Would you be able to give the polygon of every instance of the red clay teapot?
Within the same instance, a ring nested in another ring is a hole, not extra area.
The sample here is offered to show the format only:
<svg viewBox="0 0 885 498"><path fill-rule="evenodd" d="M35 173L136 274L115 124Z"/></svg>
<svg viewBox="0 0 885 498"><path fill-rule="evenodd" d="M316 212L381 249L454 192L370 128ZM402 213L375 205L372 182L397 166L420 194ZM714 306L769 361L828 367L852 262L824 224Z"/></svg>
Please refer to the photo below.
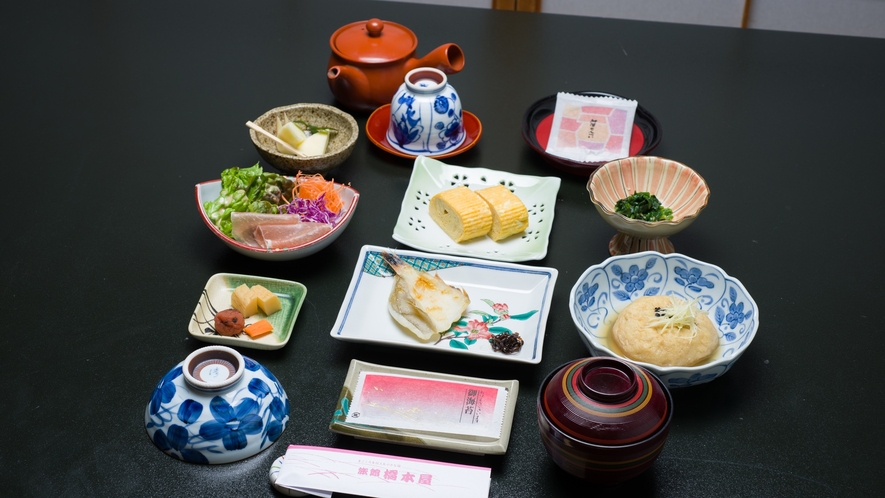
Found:
<svg viewBox="0 0 885 498"><path fill-rule="evenodd" d="M418 43L416 35L408 28L400 24L376 19L351 23L336 30L330 38L332 53L329 60L327 78L331 91L344 106L357 111L371 111L385 104L389 104L395 92L403 82L407 72L418 67L434 67L448 74L458 73L464 66L464 55L459 46L452 43L442 45L420 59L414 55Z"/></svg>

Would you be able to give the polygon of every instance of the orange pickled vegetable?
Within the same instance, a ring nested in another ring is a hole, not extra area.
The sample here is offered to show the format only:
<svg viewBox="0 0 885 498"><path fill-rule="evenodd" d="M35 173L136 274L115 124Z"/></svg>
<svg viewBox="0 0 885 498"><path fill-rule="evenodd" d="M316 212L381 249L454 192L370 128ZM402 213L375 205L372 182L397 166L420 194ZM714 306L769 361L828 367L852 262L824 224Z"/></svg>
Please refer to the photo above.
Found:
<svg viewBox="0 0 885 498"><path fill-rule="evenodd" d="M343 202L340 197L335 187L334 181L328 181L323 178L321 174L305 175L299 171L295 178L295 186L293 189L293 197L297 197L305 199L314 200L318 199L321 195L325 194L324 201L326 208L333 213L338 214L343 206Z"/></svg>
<svg viewBox="0 0 885 498"><path fill-rule="evenodd" d="M267 319L263 319L259 321L245 327L244 330L252 339L256 339L268 334L273 331L273 326Z"/></svg>

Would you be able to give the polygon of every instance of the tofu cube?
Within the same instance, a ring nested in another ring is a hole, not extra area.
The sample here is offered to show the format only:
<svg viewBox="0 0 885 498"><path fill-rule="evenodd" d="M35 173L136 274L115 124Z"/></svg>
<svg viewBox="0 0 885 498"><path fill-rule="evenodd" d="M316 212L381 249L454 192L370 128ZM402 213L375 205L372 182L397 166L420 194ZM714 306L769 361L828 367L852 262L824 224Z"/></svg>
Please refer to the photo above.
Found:
<svg viewBox="0 0 885 498"><path fill-rule="evenodd" d="M282 305L278 296L271 292L267 289L260 285L256 285L251 288L252 293L256 296L258 302L258 306L265 315L271 315L282 309Z"/></svg>
<svg viewBox="0 0 885 498"><path fill-rule="evenodd" d="M231 306L242 313L245 319L246 318L258 313L258 298L246 284L242 284L233 291L231 298Z"/></svg>

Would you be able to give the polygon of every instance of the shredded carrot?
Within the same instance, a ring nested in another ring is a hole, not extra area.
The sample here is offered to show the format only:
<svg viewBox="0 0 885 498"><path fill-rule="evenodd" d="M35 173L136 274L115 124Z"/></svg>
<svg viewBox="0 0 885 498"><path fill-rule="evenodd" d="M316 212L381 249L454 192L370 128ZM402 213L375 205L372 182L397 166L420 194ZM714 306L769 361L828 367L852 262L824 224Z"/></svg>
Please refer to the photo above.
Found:
<svg viewBox="0 0 885 498"><path fill-rule="evenodd" d="M338 193L334 181L328 181L323 178L321 174L305 175L299 171L295 178L295 186L292 191L293 197L297 197L312 200L318 199L321 195L325 194L324 200L326 208L337 214L343 206L343 202Z"/></svg>
<svg viewBox="0 0 885 498"><path fill-rule="evenodd" d="M263 319L252 324L247 326L244 330L252 339L256 339L272 332L273 328L272 324L266 319Z"/></svg>

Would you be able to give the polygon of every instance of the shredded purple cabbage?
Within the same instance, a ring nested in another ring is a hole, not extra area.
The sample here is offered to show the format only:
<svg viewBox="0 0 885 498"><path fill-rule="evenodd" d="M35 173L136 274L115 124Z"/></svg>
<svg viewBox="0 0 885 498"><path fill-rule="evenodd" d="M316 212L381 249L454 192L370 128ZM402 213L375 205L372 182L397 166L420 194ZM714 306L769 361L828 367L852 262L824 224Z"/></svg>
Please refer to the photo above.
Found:
<svg viewBox="0 0 885 498"><path fill-rule="evenodd" d="M302 221L319 223L334 224L339 215L326 208L325 202L324 198L326 194L321 194L316 200L312 200L300 198L296 198L290 203L286 205L285 214L298 214Z"/></svg>

